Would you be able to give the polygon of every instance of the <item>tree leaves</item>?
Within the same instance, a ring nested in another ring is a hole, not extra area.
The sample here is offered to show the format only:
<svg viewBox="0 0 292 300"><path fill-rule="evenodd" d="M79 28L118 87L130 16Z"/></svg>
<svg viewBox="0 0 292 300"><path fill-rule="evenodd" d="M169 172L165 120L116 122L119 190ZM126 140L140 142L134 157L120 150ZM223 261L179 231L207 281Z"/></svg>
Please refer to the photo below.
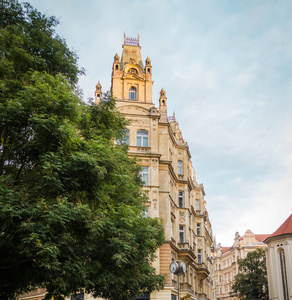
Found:
<svg viewBox="0 0 292 300"><path fill-rule="evenodd" d="M259 248L254 251L249 253L248 253L246 259L238 259L239 273L235 277L235 282L232 288L232 294L239 295L240 299L247 299L251 300L256 299L268 299L267 281L267 277L265 258L265 251Z"/></svg>
<svg viewBox="0 0 292 300"><path fill-rule="evenodd" d="M155 252L164 240L164 230L160 220L144 217L144 205L146 198L141 189L140 169L134 159L128 157L126 145L117 145L116 140L124 135L125 118L115 110L115 100L108 93L99 105L80 101L76 77L83 71L78 68L75 54L68 49L64 41L55 34L56 19L46 17L27 4L22 6L15 0L2 0L0 6L1 11L0 28L0 211L0 299L14 299L19 294L29 291L36 286L47 288L47 299L59 299L82 290L110 299L131 299L141 291L152 291L163 287L163 276L157 275L152 265Z"/></svg>

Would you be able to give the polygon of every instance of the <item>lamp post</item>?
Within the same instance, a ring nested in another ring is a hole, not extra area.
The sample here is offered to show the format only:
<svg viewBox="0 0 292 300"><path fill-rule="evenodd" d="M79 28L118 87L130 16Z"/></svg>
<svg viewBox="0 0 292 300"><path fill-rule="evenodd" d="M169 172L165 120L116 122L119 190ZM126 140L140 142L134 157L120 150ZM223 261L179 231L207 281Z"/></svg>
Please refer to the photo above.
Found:
<svg viewBox="0 0 292 300"><path fill-rule="evenodd" d="M186 270L186 266L184 262L179 260L176 260L171 263L169 267L171 273L177 275L178 281L178 300L180 300L180 285L179 276L183 274L185 274Z"/></svg>

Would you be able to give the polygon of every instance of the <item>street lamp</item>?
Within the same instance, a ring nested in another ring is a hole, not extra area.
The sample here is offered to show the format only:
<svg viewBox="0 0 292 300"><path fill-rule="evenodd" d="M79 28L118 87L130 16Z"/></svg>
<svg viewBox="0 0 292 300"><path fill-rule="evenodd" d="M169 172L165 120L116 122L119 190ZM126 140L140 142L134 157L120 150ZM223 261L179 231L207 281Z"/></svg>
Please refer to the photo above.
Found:
<svg viewBox="0 0 292 300"><path fill-rule="evenodd" d="M186 273L186 266L184 262L179 260L176 260L171 263L169 267L171 273L177 275L178 281L178 300L180 300L180 285L179 276Z"/></svg>

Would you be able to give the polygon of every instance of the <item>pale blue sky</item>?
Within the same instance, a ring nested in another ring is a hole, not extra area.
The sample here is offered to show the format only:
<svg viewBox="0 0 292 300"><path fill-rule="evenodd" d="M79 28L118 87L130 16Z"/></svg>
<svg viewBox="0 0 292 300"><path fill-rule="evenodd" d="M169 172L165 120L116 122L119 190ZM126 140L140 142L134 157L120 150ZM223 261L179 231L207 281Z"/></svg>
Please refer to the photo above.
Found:
<svg viewBox="0 0 292 300"><path fill-rule="evenodd" d="M159 91L163 87L168 98L168 114L175 113L184 137L189 144L193 162L197 175L197 181L205 185L207 207L217 241L227 246L232 244L236 230L242 235L250 228L254 233L273 233L292 212L292 98L292 1L288 0L200 0L103 0L31 0L31 4L47 15L55 15L61 22L56 31L66 40L69 47L75 50L79 58L79 65L85 68L87 75L79 80L85 98L93 96L96 83L100 80L104 92L110 88L113 58L116 52L121 56L124 31L129 36L136 37L139 33L143 62L148 55L152 61L154 82L153 91L153 102L158 106Z"/></svg>

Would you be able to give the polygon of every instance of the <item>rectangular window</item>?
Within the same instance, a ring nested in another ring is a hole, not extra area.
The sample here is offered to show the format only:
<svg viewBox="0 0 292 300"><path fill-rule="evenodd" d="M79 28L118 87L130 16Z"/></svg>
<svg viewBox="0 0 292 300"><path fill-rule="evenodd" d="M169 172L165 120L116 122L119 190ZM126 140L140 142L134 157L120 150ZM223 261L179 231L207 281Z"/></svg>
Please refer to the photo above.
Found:
<svg viewBox="0 0 292 300"><path fill-rule="evenodd" d="M182 208L184 207L184 192L183 191L179 191L178 196L179 207Z"/></svg>
<svg viewBox="0 0 292 300"><path fill-rule="evenodd" d="M201 236L201 224L199 223L197 223L197 235L200 236Z"/></svg>
<svg viewBox="0 0 292 300"><path fill-rule="evenodd" d="M149 167L142 167L142 170L140 171L140 175L142 179L144 185L147 186L149 185Z"/></svg>
<svg viewBox="0 0 292 300"><path fill-rule="evenodd" d="M177 300L177 296L173 294L171 294L171 300Z"/></svg>
<svg viewBox="0 0 292 300"><path fill-rule="evenodd" d="M146 292L140 295L140 296L135 298L135 300L150 300L150 294Z"/></svg>
<svg viewBox="0 0 292 300"><path fill-rule="evenodd" d="M196 210L199 211L200 209L200 200L198 199L196 199Z"/></svg>
<svg viewBox="0 0 292 300"><path fill-rule="evenodd" d="M84 293L78 293L80 294L72 295L71 296L71 300L84 300Z"/></svg>
<svg viewBox="0 0 292 300"><path fill-rule="evenodd" d="M180 243L185 243L185 227L183 225L179 225L179 233Z"/></svg>
<svg viewBox="0 0 292 300"><path fill-rule="evenodd" d="M200 249L198 249L198 263L202 264L200 263L202 263L202 250Z"/></svg>
<svg viewBox="0 0 292 300"><path fill-rule="evenodd" d="M178 162L178 173L179 175L183 175L183 163L180 159Z"/></svg>

